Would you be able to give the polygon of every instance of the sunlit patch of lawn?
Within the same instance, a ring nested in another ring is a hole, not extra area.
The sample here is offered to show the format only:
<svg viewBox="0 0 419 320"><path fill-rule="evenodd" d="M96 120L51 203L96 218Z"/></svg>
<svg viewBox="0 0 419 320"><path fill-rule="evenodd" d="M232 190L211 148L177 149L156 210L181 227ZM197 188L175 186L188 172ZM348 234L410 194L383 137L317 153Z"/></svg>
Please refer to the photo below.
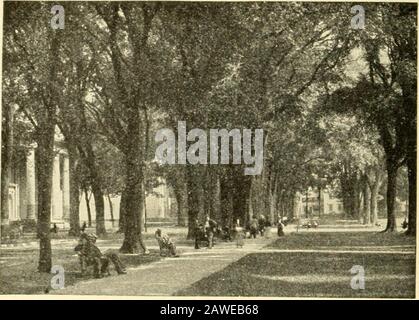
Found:
<svg viewBox="0 0 419 320"><path fill-rule="evenodd" d="M366 232L358 233L315 233L295 234L279 239L268 247L279 249L314 249L322 247L318 252L263 252L250 254L220 271L191 285L175 295L198 296L246 296L309 297L364 297L413 298L415 294L415 255L395 252L389 253L327 253L327 248L335 250L342 246L356 250L360 248L376 247L396 246L395 251L400 251L400 246L409 248L409 251L414 251L414 239L398 234L391 235ZM365 289L355 290L351 288L351 280L354 275L350 270L355 265L363 266L365 273Z"/></svg>

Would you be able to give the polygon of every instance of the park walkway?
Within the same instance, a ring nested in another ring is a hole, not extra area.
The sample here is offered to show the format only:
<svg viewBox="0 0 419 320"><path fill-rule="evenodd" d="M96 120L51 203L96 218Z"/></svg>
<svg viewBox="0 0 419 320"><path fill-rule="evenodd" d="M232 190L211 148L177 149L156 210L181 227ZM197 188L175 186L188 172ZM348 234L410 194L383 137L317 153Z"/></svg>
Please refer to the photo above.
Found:
<svg viewBox="0 0 419 320"><path fill-rule="evenodd" d="M265 238L250 239L246 240L244 248L236 248L235 242L224 243L224 242L218 244L212 249L203 248L198 250L190 247L178 247L181 256L177 258L165 258L160 261L127 269L128 274L116 276L113 272L113 276L100 279L95 279L79 282L72 286L52 292L50 294L69 295L109 295L132 296L169 296L201 279L206 277L224 268L230 264L238 260L249 253L256 252L264 247L276 239L273 232L269 237Z"/></svg>

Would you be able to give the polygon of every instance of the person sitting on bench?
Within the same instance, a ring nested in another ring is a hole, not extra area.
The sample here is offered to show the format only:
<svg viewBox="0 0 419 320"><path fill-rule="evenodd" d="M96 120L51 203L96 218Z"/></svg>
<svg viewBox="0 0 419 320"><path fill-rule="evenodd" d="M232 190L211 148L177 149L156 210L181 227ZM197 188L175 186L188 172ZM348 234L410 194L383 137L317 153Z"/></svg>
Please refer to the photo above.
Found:
<svg viewBox="0 0 419 320"><path fill-rule="evenodd" d="M158 242L160 250L160 255L164 257L164 250L168 250L170 255L174 257L178 257L178 255L176 251L176 247L175 245L169 237L168 235L162 233L161 229L157 229L155 233L155 237Z"/></svg>
<svg viewBox="0 0 419 320"><path fill-rule="evenodd" d="M122 263L117 253L109 252L104 253L106 254L102 254L99 248L95 245L97 237L95 234L82 233L80 237L79 243L74 250L78 253L81 267L82 274L85 274L86 270L88 266L93 266L94 278L102 278L105 274L110 275L109 268L109 263L112 262L118 274L126 274L125 266Z"/></svg>

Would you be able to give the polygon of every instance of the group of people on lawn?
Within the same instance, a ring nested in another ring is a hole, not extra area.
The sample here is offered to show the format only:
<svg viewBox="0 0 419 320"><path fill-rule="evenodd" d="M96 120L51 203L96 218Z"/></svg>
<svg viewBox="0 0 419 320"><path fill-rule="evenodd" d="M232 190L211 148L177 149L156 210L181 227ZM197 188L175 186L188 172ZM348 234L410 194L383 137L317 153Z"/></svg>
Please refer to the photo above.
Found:
<svg viewBox="0 0 419 320"><path fill-rule="evenodd" d="M221 229L217 222L206 215L204 222L200 223L198 219L194 221L193 232L195 245L195 249L200 249L200 243L205 242L209 250L214 246L214 236L217 235L217 238L228 241L237 240L237 247L242 247L245 237L256 238L258 234L264 236L266 229L270 224L268 220L262 215L258 217L254 216L250 220L246 229L240 227L239 220L235 222L232 229L226 226ZM83 231L80 237L79 242L75 249L78 254L81 267L82 274L84 274L88 266L93 266L94 277L99 278L110 274L109 268L111 262L118 274L125 274L126 270L117 253L113 252L106 252L104 255L96 245L97 236L92 233L87 233L83 227ZM168 235L163 233L161 229L155 230L155 238L158 242L161 255L167 255L173 257L178 257L176 245ZM284 236L284 221L280 217L278 220L278 236Z"/></svg>

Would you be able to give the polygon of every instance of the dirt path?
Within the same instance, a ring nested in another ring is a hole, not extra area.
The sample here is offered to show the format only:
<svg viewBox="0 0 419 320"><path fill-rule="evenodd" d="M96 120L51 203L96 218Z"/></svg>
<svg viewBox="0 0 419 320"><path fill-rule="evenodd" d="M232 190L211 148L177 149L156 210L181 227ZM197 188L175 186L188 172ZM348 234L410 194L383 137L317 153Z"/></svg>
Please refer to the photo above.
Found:
<svg viewBox="0 0 419 320"><path fill-rule="evenodd" d="M243 248L236 248L235 242L227 243L221 243L210 250L205 248L198 250L188 247L178 247L181 254L179 258L166 258L154 263L128 269L128 274L124 275L107 277L108 278L90 280L78 283L73 286L57 291L51 292L51 294L70 295L113 295L136 296L169 296L182 289L207 276L224 268L228 265L238 260L249 253L259 250L276 239L273 234L268 238L262 238L247 240Z"/></svg>

